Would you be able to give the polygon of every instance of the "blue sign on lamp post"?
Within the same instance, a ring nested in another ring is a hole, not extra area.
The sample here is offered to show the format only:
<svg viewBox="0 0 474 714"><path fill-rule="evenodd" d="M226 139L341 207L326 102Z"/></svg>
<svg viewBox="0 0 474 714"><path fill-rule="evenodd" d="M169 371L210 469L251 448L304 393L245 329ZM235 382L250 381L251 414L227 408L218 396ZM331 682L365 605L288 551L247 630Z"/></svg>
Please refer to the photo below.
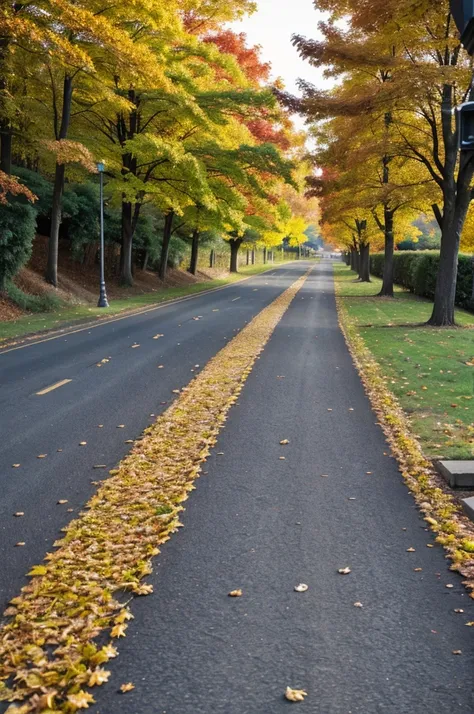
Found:
<svg viewBox="0 0 474 714"><path fill-rule="evenodd" d="M97 169L99 173L100 181L100 293L98 303L98 307L103 308L109 307L106 291L105 280L104 251L104 208L103 185L103 177L105 169L105 165L102 161L97 164Z"/></svg>

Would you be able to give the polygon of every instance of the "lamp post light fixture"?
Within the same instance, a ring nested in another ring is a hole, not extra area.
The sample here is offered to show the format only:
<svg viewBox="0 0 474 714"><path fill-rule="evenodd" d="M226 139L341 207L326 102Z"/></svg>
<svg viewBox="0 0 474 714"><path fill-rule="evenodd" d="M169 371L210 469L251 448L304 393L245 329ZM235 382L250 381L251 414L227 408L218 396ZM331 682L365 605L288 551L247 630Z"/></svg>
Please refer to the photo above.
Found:
<svg viewBox="0 0 474 714"><path fill-rule="evenodd" d="M451 13L461 36L461 42L470 56L474 56L474 0L450 0L450 7ZM468 101L457 108L457 121L459 137L459 146L462 152L469 151L474 151L474 101L472 101L474 93L472 86Z"/></svg>
<svg viewBox="0 0 474 714"><path fill-rule="evenodd" d="M106 291L105 280L104 257L104 207L103 184L103 179L105 168L104 162L97 162L97 169L99 173L100 189L100 293L98 303L98 307L103 308L109 307Z"/></svg>
<svg viewBox="0 0 474 714"><path fill-rule="evenodd" d="M450 0L451 12L461 36L461 41L468 53L472 56L474 55L474 0Z"/></svg>

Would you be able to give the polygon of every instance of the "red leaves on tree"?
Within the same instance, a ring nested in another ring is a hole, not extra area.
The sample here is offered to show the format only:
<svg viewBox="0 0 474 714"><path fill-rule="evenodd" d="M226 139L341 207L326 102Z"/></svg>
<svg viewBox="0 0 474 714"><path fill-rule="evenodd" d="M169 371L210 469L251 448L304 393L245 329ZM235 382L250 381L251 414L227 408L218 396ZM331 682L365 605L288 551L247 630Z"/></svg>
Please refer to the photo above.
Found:
<svg viewBox="0 0 474 714"><path fill-rule="evenodd" d="M288 150L290 147L290 142L283 129L277 128L268 121L264 119L257 119L247 123L248 128L256 139L262 143L272 143L276 145L284 151Z"/></svg>
<svg viewBox="0 0 474 714"><path fill-rule="evenodd" d="M250 81L257 83L268 81L270 75L271 67L270 63L264 62L260 59L260 46L248 47L246 44L247 38L245 33L236 33L231 30L222 30L224 31L210 34L205 38L205 41L216 45L221 52L235 56L243 72Z"/></svg>

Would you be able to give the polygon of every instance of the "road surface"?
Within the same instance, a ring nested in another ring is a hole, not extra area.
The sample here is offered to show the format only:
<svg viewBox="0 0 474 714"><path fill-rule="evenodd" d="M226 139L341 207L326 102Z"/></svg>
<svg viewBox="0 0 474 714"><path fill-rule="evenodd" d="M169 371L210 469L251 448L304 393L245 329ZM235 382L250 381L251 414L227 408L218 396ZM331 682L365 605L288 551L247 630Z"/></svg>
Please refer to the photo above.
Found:
<svg viewBox="0 0 474 714"><path fill-rule="evenodd" d="M132 603L134 619L119 646L120 656L110 664L112 679L94 692L96 714L280 714L292 705L282 697L287 685L309 692L300 710L320 714L472 714L473 631L464 624L474 618L473 605L456 574L450 572L441 547L427 548L434 541L403 482L357 376L338 326L330 263L326 262L314 270L277 327L235 405L181 518L185 527L164 546L150 578L155 594ZM2 427L2 592L5 600L17 592L30 565L39 562L71 515L64 509L80 507L93 492L94 464L113 466L128 449L124 441L135 437L171 401L172 389L182 387L244 324L308 268L305 263L287 266L233 287L185 302L0 356ZM70 382L40 397L35 393L65 378ZM116 691L124 682L134 682L135 689L123 696ZM232 599L226 593L239 587L243 597ZM310 586L305 594L293 591L300 582ZM338 569L348 566L352 573L340 576ZM13 547L18 539L28 543L23 549ZM100 368L95 366L102 358L112 358ZM15 511L25 511L24 517L12 518Z"/></svg>

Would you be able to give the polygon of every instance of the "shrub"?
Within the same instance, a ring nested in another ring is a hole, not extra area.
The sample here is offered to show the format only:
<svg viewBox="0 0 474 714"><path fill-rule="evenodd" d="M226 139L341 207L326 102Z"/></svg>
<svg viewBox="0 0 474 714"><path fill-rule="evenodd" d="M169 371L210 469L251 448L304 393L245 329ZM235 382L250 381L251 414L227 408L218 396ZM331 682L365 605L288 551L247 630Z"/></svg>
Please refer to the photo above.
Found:
<svg viewBox="0 0 474 714"><path fill-rule="evenodd" d="M99 188L95 183L89 182L82 184L71 184L66 186L63 201L63 224L62 229L65 235L70 239L73 256L76 260L82 258L84 251L84 246L89 243L97 243L100 238L99 213L100 209Z"/></svg>
<svg viewBox="0 0 474 714"><path fill-rule="evenodd" d="M56 310L62 305L61 300L55 295L48 293L39 296L35 295L26 294L12 282L8 280L6 287L6 292L11 301L23 310L27 312L47 312Z"/></svg>
<svg viewBox="0 0 474 714"><path fill-rule="evenodd" d="M439 253L435 251L404 251L394 254L394 282L404 287L417 295L433 300L434 298L439 261ZM456 296L456 304L461 307L469 309L474 309L472 298L474 279L474 269L473 256L459 254ZM383 278L383 271L384 255L380 253L370 255L370 270L373 275Z"/></svg>
<svg viewBox="0 0 474 714"><path fill-rule="evenodd" d="M21 268L28 260L31 254L36 225L36 212L31 205L19 202L0 205L0 290L5 290L8 282Z"/></svg>
<svg viewBox="0 0 474 714"><path fill-rule="evenodd" d="M377 253L370 256L370 270L371 274L380 278L383 278L384 253Z"/></svg>
<svg viewBox="0 0 474 714"><path fill-rule="evenodd" d="M53 184L37 172L21 167L14 167L13 171L20 179L37 197L34 207L38 215L42 217L49 217L51 208L53 192Z"/></svg>

